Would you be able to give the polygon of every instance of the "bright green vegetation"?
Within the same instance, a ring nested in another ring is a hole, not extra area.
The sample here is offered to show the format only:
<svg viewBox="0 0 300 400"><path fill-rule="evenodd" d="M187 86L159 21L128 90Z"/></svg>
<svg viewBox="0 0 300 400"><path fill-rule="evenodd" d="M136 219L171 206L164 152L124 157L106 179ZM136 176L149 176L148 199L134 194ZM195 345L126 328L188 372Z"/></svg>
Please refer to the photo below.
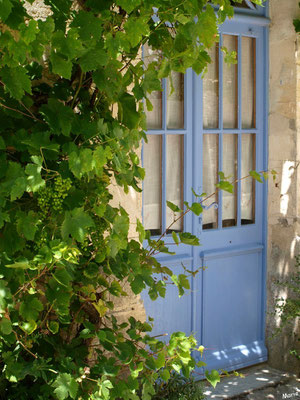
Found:
<svg viewBox="0 0 300 400"><path fill-rule="evenodd" d="M120 324L112 315L115 297L126 296L121 283L127 280L136 295L146 288L153 300L166 293L165 275L171 275L181 294L190 287L184 273L174 278L172 271L159 264L152 254L159 252L169 252L162 241L149 241L148 250L141 245L147 236L139 220L137 226L140 241L128 239L129 217L123 207L112 207L109 203L112 197L109 186L112 179L127 193L130 186L139 192L144 174L136 151L145 135L145 117L142 100L153 90L160 90L161 78L168 76L172 70L182 72L191 67L200 74L210 60L207 51L218 39L217 25L234 14L229 0L215 0L211 2L220 6L217 14L207 0L81 0L46 0L53 13L44 20L35 20L28 15L21 0L0 0L0 338L1 358L0 399L91 399L151 399L156 379L169 380L171 371L181 372L187 378L196 365L190 351L198 347L193 337L187 337L182 333L174 333L167 344L149 336L151 324L138 322L132 316L127 323ZM161 58L144 68L140 55L141 46L147 42L161 54ZM185 232L179 239L183 243L198 245L198 239ZM218 373L206 374L213 385L217 383ZM154 6L160 22L153 21ZM197 207L192 205L192 211L201 212Z"/></svg>

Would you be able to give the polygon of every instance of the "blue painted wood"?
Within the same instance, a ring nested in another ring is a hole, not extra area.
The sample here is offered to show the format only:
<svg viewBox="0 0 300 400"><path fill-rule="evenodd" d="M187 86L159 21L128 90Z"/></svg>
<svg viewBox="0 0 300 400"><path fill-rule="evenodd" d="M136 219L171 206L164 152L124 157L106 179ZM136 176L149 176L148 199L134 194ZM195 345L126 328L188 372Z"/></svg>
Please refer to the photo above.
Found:
<svg viewBox="0 0 300 400"><path fill-rule="evenodd" d="M267 186L256 183L255 200L255 223L247 225L240 224L241 209L238 205L238 226L222 228L222 196L219 197L219 217L217 229L201 230L201 219L188 213L184 222L184 230L195 233L200 239L202 246L193 248L183 245L176 247L176 256L159 255L158 259L165 265L174 268L174 273L182 273L181 261L188 269L197 270L201 265L208 268L199 272L194 279L190 279L192 291L179 299L177 289L172 285L168 285L166 298L153 302L143 293L144 304L148 315L155 317L155 335L181 330L188 334L193 332L199 343L207 347L203 360L207 362L209 368L232 370L265 361L267 357L264 328L265 324L266 292L266 245L267 225L266 221L267 193ZM238 135L238 177L241 178L241 134L246 133L256 134L256 170L267 170L267 133L268 55L267 51L268 37L267 26L266 9L259 16L243 12L237 15L233 21L226 21L220 29L221 34L238 34L238 61L241 65L241 35L256 38L256 126L252 129L242 129L241 112L241 88L238 93L239 112L238 113L238 129L222 129L223 112L222 95L223 80L222 65L222 54L220 49L219 88L219 129L203 129L202 111L203 107L202 92L202 80L191 71L187 72L185 79L185 129L168 131L164 122L164 130L148 132L152 134L184 134L184 199L189 202L198 200L192 195L191 186L198 193L202 193L202 142L203 134L219 134L219 164L222 169L222 146L224 132ZM239 88L241 87L241 71L239 66L238 78ZM238 200L240 205L241 187L239 183L238 188ZM167 234L166 243L172 242L171 237ZM199 369L198 373L203 374L203 369Z"/></svg>

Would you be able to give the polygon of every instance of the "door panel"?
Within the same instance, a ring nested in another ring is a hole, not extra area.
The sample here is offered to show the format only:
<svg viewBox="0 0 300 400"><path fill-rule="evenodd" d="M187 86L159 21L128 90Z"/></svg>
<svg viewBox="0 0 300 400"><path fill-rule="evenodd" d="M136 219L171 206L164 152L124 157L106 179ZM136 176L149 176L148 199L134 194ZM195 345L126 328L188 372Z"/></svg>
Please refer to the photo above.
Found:
<svg viewBox="0 0 300 400"><path fill-rule="evenodd" d="M178 289L169 280L167 283L166 298L159 298L153 302L146 293L143 295L144 305L148 316L154 317L154 327L151 333L153 335L166 335L159 338L162 340L168 341L172 332L176 332L181 331L186 333L186 335L190 335L191 331L191 325L192 293L190 292L180 298L178 295ZM192 260L188 260L184 259L176 262L165 259L160 259L163 266L171 267L175 274L179 274L182 273L182 269L181 262L184 262L185 268L192 269ZM191 279L189 279L190 285L192 285Z"/></svg>
<svg viewBox="0 0 300 400"><path fill-rule="evenodd" d="M181 330L188 334L193 332L199 344L206 346L205 359L208 369L221 368L229 370L261 362L267 360L267 351L264 342L265 273L265 237L265 185L259 184L251 178L243 179L252 170L261 171L265 169L266 141L266 106L264 84L264 64L265 28L253 24L228 21L220 29L220 43L209 51L213 62L204 77L200 77L188 70L182 88L182 77L176 76L176 96L168 100L167 94L168 82L162 83L166 89L162 96L162 129L149 131L149 135L162 135L161 158L154 156L153 160L160 160L153 169L153 174L157 169L161 169L161 222L160 229L164 230L172 220L173 216L164 206L167 199L178 205L184 200L190 202L199 200L191 195L191 186L198 193L207 193L208 199L203 195L202 204L206 208L200 217L188 213L182 225L174 225L172 229L191 232L199 237L201 247L176 246L176 256L165 257L160 260L179 274L183 272L181 262L189 269L196 270L200 267L205 267L191 281L192 292L178 299L178 290L173 285L168 285L166 298L152 302L143 294L147 314L155 318L155 335ZM234 182L234 193L220 192L213 194L220 170ZM238 63L229 65L224 62L224 52L221 46L226 46L228 51L236 51ZM176 118L170 116L172 106L176 113ZM172 242L171 236L167 234L166 243ZM175 158L168 165L168 157ZM168 110L165 117L164 110Z"/></svg>

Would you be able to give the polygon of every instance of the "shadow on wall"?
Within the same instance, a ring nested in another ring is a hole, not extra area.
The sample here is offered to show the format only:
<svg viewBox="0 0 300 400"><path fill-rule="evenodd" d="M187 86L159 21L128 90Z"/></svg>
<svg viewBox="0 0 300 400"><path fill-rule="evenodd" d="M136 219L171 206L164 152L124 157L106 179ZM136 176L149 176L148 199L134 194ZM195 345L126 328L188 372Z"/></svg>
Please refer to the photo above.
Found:
<svg viewBox="0 0 300 400"><path fill-rule="evenodd" d="M271 243L268 270L268 306L266 339L269 350L269 363L274 367L299 374L300 372L300 363L296 356L290 354L291 349L295 349L299 351L299 318L295 318L282 329L277 335L272 336L282 324L282 318L280 314L275 312L276 300L281 298L283 303L289 298L295 297L295 293L288 286L291 276L297 272L295 265L295 258L300 252L300 236L298 236L299 228L298 230L297 205L298 200L297 180L300 169L299 163L294 161L283 161L281 171L277 178L278 183L276 183L278 200L278 207L279 211L276 216L277 222L269 226L269 232Z"/></svg>

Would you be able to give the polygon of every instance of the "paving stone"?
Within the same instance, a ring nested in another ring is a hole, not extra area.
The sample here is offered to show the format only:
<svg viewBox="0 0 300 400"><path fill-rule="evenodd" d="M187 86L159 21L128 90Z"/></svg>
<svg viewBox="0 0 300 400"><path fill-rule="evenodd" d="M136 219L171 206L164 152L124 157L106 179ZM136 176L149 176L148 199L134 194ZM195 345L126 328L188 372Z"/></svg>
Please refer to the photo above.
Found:
<svg viewBox="0 0 300 400"><path fill-rule="evenodd" d="M235 377L225 378L224 377L214 390L212 387L207 386L204 392L207 400L218 399L251 400L264 400L295 399L300 399L300 380L291 374L276 370L264 364L259 366L252 367L241 371L239 371L245 375L245 378Z"/></svg>

